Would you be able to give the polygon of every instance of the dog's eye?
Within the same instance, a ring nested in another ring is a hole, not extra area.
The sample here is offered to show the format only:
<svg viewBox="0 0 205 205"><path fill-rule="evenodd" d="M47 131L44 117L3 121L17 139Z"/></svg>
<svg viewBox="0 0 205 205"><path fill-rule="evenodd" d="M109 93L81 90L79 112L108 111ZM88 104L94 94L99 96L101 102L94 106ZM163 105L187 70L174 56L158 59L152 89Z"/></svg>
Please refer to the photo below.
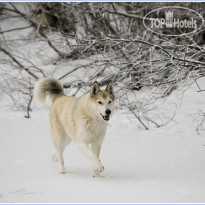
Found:
<svg viewBox="0 0 205 205"><path fill-rule="evenodd" d="M109 104L113 101L109 101L108 104Z"/></svg>
<svg viewBox="0 0 205 205"><path fill-rule="evenodd" d="M102 102L100 101L97 103L102 104Z"/></svg>

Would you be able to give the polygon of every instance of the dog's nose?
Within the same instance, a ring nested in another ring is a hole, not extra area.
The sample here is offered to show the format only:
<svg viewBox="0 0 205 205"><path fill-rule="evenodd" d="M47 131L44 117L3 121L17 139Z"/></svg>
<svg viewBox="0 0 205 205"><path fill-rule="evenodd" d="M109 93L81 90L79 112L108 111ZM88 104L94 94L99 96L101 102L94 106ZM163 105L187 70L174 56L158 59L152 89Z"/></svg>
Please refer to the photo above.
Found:
<svg viewBox="0 0 205 205"><path fill-rule="evenodd" d="M111 114L111 110L107 109L106 108L105 112L108 116L109 115Z"/></svg>

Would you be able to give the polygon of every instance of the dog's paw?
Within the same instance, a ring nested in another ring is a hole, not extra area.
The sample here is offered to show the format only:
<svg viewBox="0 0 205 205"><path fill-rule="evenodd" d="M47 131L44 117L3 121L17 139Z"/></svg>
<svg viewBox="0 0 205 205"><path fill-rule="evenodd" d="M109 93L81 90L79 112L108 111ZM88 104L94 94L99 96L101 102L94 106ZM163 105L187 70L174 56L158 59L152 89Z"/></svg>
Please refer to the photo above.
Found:
<svg viewBox="0 0 205 205"><path fill-rule="evenodd" d="M60 169L59 174L66 174L67 172L65 168L61 168L63 169Z"/></svg>
<svg viewBox="0 0 205 205"><path fill-rule="evenodd" d="M102 176L98 171L97 173L94 169L93 171L93 177L104 178L104 176Z"/></svg>
<svg viewBox="0 0 205 205"><path fill-rule="evenodd" d="M102 165L98 167L96 171L99 172L103 172L104 170L104 166L101 164Z"/></svg>
<svg viewBox="0 0 205 205"><path fill-rule="evenodd" d="M96 163L94 167L94 171L98 173L103 171L104 170L104 166L102 165L100 161L97 162L99 163Z"/></svg>

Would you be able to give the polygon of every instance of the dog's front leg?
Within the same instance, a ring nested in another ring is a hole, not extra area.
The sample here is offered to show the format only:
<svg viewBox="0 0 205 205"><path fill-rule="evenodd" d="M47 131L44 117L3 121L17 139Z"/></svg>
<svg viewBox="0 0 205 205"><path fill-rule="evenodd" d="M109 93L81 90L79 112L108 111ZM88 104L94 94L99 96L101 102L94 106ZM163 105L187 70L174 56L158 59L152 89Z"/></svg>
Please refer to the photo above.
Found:
<svg viewBox="0 0 205 205"><path fill-rule="evenodd" d="M101 147L101 143L97 142L93 142L95 143L91 143L92 149L97 156L99 160L99 158Z"/></svg>
<svg viewBox="0 0 205 205"><path fill-rule="evenodd" d="M84 143L80 142L82 143L77 143L78 148L84 153L87 157L88 158L92 161L93 169L93 176L96 177L102 177L99 173L100 171L101 173L104 169L103 165L101 163L98 158L98 157L94 151L87 145L89 144Z"/></svg>
<svg viewBox="0 0 205 205"><path fill-rule="evenodd" d="M101 142L93 142L95 143L91 143L92 149L93 151L97 156L99 160L99 158L101 147ZM95 172L97 171L93 169L93 177L104 177L98 173L100 172Z"/></svg>

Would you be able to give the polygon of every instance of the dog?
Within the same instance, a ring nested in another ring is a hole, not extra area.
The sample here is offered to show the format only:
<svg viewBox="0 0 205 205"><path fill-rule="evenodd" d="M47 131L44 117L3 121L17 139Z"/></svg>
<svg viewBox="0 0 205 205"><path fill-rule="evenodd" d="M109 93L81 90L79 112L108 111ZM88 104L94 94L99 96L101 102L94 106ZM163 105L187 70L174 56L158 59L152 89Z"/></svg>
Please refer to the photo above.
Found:
<svg viewBox="0 0 205 205"><path fill-rule="evenodd" d="M34 89L34 98L41 102L45 102L47 92L52 101L52 105L50 109L49 118L50 131L53 143L57 153L54 155L54 159L59 162L59 174L65 174L66 172L64 165L63 153L66 146L73 140L77 146L92 163L92 173L93 177L104 177L100 174L104 169L99 158L101 147L106 131L107 125L113 114L115 107L115 94L114 94L112 82L109 82L105 90L100 90L100 87L97 81L91 86L90 91L79 98L65 95L62 84L58 80L50 78L43 78L36 82Z"/></svg>

